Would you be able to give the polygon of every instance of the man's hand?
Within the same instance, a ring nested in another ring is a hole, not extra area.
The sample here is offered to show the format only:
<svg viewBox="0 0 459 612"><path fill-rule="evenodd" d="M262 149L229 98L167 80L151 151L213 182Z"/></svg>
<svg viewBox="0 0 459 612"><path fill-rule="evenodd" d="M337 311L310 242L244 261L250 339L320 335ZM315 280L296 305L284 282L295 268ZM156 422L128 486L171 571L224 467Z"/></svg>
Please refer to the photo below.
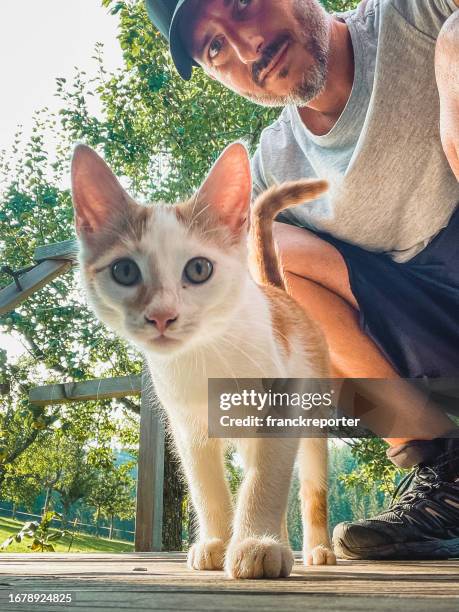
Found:
<svg viewBox="0 0 459 612"><path fill-rule="evenodd" d="M459 10L446 21L437 39L435 61L435 71L440 100L440 134L444 151L454 174L459 182Z"/></svg>

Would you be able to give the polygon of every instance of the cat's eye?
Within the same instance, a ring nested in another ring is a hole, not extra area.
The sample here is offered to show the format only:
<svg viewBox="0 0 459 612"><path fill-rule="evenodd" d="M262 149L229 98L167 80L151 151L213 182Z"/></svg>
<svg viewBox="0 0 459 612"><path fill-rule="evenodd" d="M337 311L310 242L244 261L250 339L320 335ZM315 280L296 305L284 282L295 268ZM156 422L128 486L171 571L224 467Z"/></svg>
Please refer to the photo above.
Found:
<svg viewBox="0 0 459 612"><path fill-rule="evenodd" d="M195 257L189 261L186 265L184 269L184 275L186 279L190 282L194 284L200 284L206 282L211 276L213 272L213 264L207 259L203 257Z"/></svg>
<svg viewBox="0 0 459 612"><path fill-rule="evenodd" d="M130 286L137 284L140 280L141 276L140 270L136 263L133 260L125 258L114 262L111 267L111 273L113 278L119 285Z"/></svg>

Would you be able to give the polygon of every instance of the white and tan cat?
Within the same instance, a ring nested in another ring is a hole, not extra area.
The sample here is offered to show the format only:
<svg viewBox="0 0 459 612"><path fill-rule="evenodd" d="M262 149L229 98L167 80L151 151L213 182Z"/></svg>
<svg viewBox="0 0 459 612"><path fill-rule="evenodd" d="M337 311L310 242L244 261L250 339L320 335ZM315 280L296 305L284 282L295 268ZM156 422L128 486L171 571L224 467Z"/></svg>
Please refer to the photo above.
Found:
<svg viewBox="0 0 459 612"><path fill-rule="evenodd" d="M328 356L322 335L292 298L287 295L277 262L272 235L272 220L280 209L312 199L327 189L325 181L300 181L275 188L260 197L252 208L250 244L256 284L248 270L247 223L250 208L251 182L249 159L245 148L237 142L223 152L198 192L189 200L174 206L158 204L150 207L139 205L125 192L106 164L92 149L80 144L75 150L72 166L72 184L82 277L89 303L100 320L141 350L149 366L158 398L164 408L190 489L199 522L199 538L189 551L189 566L196 569L224 569L233 578L286 577L294 565L285 523L287 501L294 462L298 460L304 533L304 561L308 564L334 564L327 528L327 441L314 439L270 438L232 440L243 460L245 474L234 509L223 466L226 440L207 438L207 378L295 378L328 376Z"/></svg>

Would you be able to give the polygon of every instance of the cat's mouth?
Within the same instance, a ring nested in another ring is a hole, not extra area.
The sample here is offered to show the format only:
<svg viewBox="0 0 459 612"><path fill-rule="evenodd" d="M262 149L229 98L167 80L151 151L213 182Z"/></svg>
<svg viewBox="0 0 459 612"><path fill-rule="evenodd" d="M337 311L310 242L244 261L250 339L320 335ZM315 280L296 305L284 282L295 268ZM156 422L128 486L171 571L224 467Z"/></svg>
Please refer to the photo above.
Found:
<svg viewBox="0 0 459 612"><path fill-rule="evenodd" d="M168 351L178 347L181 343L181 340L170 336L162 335L158 336L150 339L149 343L152 348L157 350L164 351Z"/></svg>

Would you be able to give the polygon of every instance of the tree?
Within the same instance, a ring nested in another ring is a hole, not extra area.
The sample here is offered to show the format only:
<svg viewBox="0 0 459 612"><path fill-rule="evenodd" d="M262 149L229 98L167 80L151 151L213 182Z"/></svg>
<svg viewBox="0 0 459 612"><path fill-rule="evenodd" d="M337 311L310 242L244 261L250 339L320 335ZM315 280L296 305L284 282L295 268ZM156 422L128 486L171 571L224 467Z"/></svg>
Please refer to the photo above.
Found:
<svg viewBox="0 0 459 612"><path fill-rule="evenodd" d="M60 477L54 486L54 490L58 492L62 508L62 528L65 529L70 511L76 502L88 496L94 483L96 476L96 468L88 459L88 454L85 449L81 447L68 445L66 451L65 462L62 469Z"/></svg>
<svg viewBox="0 0 459 612"><path fill-rule="evenodd" d="M295 470L292 480L289 496L287 516L287 524L289 540L293 550L302 550L303 538L302 520L301 511L301 506L299 498L300 483L299 482L297 471Z"/></svg>
<svg viewBox="0 0 459 612"><path fill-rule="evenodd" d="M14 472L7 472L3 484L1 491L1 499L10 501L13 505L12 510L12 518L15 519L18 506L22 506L30 512L32 509L33 504L40 491L39 483L32 477Z"/></svg>
<svg viewBox="0 0 459 612"><path fill-rule="evenodd" d="M0 354L0 367L3 371L4 380L8 380L9 393L0 397L0 492L6 487L5 480L9 476L9 491L15 482L19 485L18 479L13 479L11 471L12 467L31 446L42 441L53 426L57 419L56 412L46 410L42 407L31 405L28 400L27 393L32 381L37 379L33 372L30 372L31 361L27 358L19 360L16 365L6 364L5 353L3 350Z"/></svg>
<svg viewBox="0 0 459 612"><path fill-rule="evenodd" d="M353 440L351 444L351 454L355 458L356 464L352 472L342 478L343 481L347 487L356 487L362 491L367 492L375 488L379 491L385 494L389 494L393 493L397 481L403 472L387 459L385 450L386 446L382 441L376 438L363 438L358 440Z"/></svg>
<svg viewBox="0 0 459 612"><path fill-rule="evenodd" d="M363 461L359 461L356 455L361 447L366 444L368 440L361 440L356 444L350 443L338 445L329 444L329 523L333 526L340 522L361 519L377 514L382 511L387 502L387 495L392 492L391 487L396 472L395 467L380 459L380 451L384 449L378 440L375 446L375 452L381 471L374 469L373 458L364 459L372 466L365 476L360 479L358 475L361 467L366 465ZM386 480L381 480L380 476L387 469Z"/></svg>
<svg viewBox="0 0 459 612"><path fill-rule="evenodd" d="M59 437L55 429L50 428L41 431L39 436L12 461L5 466L5 481L1 491L1 496L17 505L22 505L30 510L38 494L45 488L46 496L44 511L46 512L54 484L58 481L61 473L61 456L52 456L55 439ZM10 435L14 440L14 433L10 431Z"/></svg>
<svg viewBox="0 0 459 612"><path fill-rule="evenodd" d="M109 538L112 539L113 535L114 517L116 516L122 519L129 519L134 515L135 509L135 499L134 495L135 487L135 482L130 473L132 467L132 463L126 463L120 466L116 466L112 465L108 470L100 471L97 474L88 497L88 502L95 507L96 534L99 535L99 522L101 517L107 518L110 523Z"/></svg>
<svg viewBox="0 0 459 612"><path fill-rule="evenodd" d="M51 498L54 485L61 479L67 458L72 456L73 449L84 446L91 442L88 454L92 463L98 465L112 461L112 452L110 447L116 437L133 446L137 435L137 422L131 420L114 418L110 402L90 402L81 409L81 404L49 408L30 404L28 397L28 388L42 379L35 373L33 361L29 356L21 359L15 364L7 364L4 370L8 373L9 393L0 397L0 495L2 499L8 499L15 504L30 506L37 494L44 489L46 493L45 507Z"/></svg>

